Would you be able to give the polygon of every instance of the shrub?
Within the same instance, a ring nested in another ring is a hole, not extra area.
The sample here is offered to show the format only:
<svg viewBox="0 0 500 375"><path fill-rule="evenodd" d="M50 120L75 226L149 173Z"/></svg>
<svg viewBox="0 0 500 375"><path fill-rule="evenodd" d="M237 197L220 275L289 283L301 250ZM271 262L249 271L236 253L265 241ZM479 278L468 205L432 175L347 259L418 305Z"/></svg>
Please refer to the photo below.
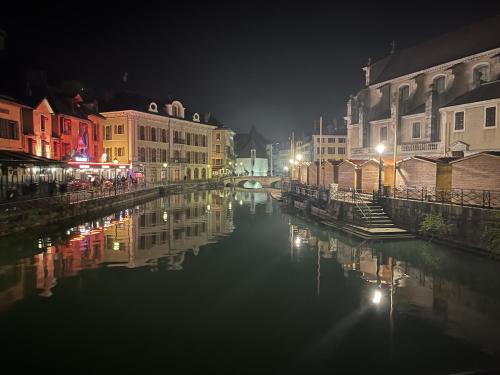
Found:
<svg viewBox="0 0 500 375"><path fill-rule="evenodd" d="M450 227L448 224L446 224L442 216L438 214L426 214L420 224L420 233L425 236L430 237L430 241L437 236L442 236L448 234Z"/></svg>
<svg viewBox="0 0 500 375"><path fill-rule="evenodd" d="M482 235L482 240L485 247L492 255L496 256L500 255L500 212L491 212L486 220L485 224L485 228Z"/></svg>

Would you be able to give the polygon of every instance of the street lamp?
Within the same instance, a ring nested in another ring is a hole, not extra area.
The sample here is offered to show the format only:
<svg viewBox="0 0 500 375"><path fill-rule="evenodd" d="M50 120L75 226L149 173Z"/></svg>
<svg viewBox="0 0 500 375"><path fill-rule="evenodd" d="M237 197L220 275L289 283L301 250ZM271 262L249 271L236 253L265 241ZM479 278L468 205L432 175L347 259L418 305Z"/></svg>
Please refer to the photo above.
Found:
<svg viewBox="0 0 500 375"><path fill-rule="evenodd" d="M302 158L302 154L298 154L296 157L297 161L300 162L301 161L303 157Z"/></svg>
<svg viewBox="0 0 500 375"><path fill-rule="evenodd" d="M289 171L289 167L288 166L284 166L284 171L287 172Z"/></svg>
<svg viewBox="0 0 500 375"><path fill-rule="evenodd" d="M113 163L115 167L114 186L115 194L116 196L117 190L117 167L118 161L116 157L113 159Z"/></svg>
<svg viewBox="0 0 500 375"><path fill-rule="evenodd" d="M378 152L379 156L379 165L378 184L378 195L379 199L381 197L382 189L382 155L385 149L385 146L382 144L378 144L376 147L376 151Z"/></svg>
<svg viewBox="0 0 500 375"><path fill-rule="evenodd" d="M163 165L164 170L165 169L164 173L164 177L165 185L168 181L167 180L167 171L168 163L164 162Z"/></svg>

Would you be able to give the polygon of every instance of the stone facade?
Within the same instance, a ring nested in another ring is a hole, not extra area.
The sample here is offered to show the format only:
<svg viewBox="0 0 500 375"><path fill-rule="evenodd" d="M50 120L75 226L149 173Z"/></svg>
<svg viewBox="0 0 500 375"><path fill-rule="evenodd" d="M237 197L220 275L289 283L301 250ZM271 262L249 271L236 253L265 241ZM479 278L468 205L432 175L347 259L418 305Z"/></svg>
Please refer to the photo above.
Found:
<svg viewBox="0 0 500 375"><path fill-rule="evenodd" d="M366 87L350 98L347 104L348 144L348 158L367 159L378 156L375 150L377 144L382 143L386 145L385 155L386 163L392 163L395 141L397 145L396 156L397 160L414 155L440 156L451 154L450 146L455 142L468 138L476 150L500 148L500 142L494 129L484 130L479 128L461 135L447 133L449 121L449 110L439 112L447 104L488 82L497 80L500 73L500 38L493 36L500 20L498 16L491 20L432 39L416 46L397 51L374 63L369 62L364 68L366 79ZM466 116L466 123L473 117L481 118L483 110L478 108L476 114L472 106ZM437 56L434 51L440 48L444 49ZM465 41L464 34L469 36Z"/></svg>

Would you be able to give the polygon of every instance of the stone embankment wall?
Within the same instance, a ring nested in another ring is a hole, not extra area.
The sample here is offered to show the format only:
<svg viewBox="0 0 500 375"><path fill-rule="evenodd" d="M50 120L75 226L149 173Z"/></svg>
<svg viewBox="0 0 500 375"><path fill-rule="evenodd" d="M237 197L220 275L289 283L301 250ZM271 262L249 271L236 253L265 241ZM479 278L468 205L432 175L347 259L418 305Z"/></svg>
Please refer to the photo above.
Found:
<svg viewBox="0 0 500 375"><path fill-rule="evenodd" d="M158 198L163 195L186 191L187 190L197 190L214 189L220 187L220 185L211 183L203 184L188 184L184 186L179 186L157 187L145 190L141 190L115 196L103 197L74 204L62 204L53 206L43 209L18 210L6 213L0 219L0 236L3 236L24 231L29 229L56 226L63 223L77 222L84 219L104 215L148 201Z"/></svg>
<svg viewBox="0 0 500 375"><path fill-rule="evenodd" d="M486 251L484 244L482 242L482 236L486 228L486 223L492 212L492 210L481 208L439 203L385 198L383 202L384 208L395 224L414 233L419 233L420 225L426 214L442 215L445 223L449 225L449 230L436 238L463 247L471 248L482 251Z"/></svg>

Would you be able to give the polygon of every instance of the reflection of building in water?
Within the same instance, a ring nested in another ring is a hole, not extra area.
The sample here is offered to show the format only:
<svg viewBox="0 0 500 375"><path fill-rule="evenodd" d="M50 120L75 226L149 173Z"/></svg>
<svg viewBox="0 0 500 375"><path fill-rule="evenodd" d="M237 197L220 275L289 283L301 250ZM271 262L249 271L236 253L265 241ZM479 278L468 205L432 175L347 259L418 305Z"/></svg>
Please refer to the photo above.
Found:
<svg viewBox="0 0 500 375"><path fill-rule="evenodd" d="M36 271L36 288L41 296L51 296L58 279L74 275L83 269L93 268L103 264L110 266L125 266L131 268L143 266L149 266L156 271L160 264L170 270L182 270L186 251L192 250L196 256L203 245L215 242L218 237L231 233L234 229L232 213L231 193L224 191L199 191L168 196L116 214L112 216L102 218L68 230L69 241L56 245L42 239L38 246L47 250L34 256ZM10 299L19 284L15 282L10 288L4 288L5 292L0 291L0 298Z"/></svg>
<svg viewBox="0 0 500 375"><path fill-rule="evenodd" d="M310 251L320 254L320 262L311 265L318 272L318 293L321 262L331 259L342 266L345 277L358 277L365 281L366 290L374 290L374 284L380 285L386 303L391 305L391 310L403 311L433 321L437 324L444 323L447 333L454 336L464 337L481 345L489 352L500 355L500 299L498 294L478 293L488 288L481 284L475 289L471 287L476 281L477 275L471 276L470 270L465 265L459 272L451 267L446 273L447 257L441 260L439 275L448 274L453 275L453 279L432 275L437 271L413 266L410 261L396 259L387 255L388 251L374 249L372 244L365 242L356 244L337 238L338 234L331 231L319 231L315 233L306 226L298 226L290 223L290 241L293 261L300 261L305 258L300 253ZM417 257L425 249L415 248L416 253L412 255ZM493 280L495 275L490 275L489 279ZM427 254L423 258L432 256Z"/></svg>
<svg viewBox="0 0 500 375"><path fill-rule="evenodd" d="M233 194L235 202L239 202L240 205L247 204L249 205L250 211L251 214L255 214L257 205L265 205L266 207L265 209L266 213L272 213L272 199L267 192L253 192L242 190L236 190Z"/></svg>
<svg viewBox="0 0 500 375"><path fill-rule="evenodd" d="M19 301L25 298L30 294L35 293L35 274L33 271L32 263L30 259L25 259L17 264L11 265L0 266L0 311L5 310L9 308Z"/></svg>

